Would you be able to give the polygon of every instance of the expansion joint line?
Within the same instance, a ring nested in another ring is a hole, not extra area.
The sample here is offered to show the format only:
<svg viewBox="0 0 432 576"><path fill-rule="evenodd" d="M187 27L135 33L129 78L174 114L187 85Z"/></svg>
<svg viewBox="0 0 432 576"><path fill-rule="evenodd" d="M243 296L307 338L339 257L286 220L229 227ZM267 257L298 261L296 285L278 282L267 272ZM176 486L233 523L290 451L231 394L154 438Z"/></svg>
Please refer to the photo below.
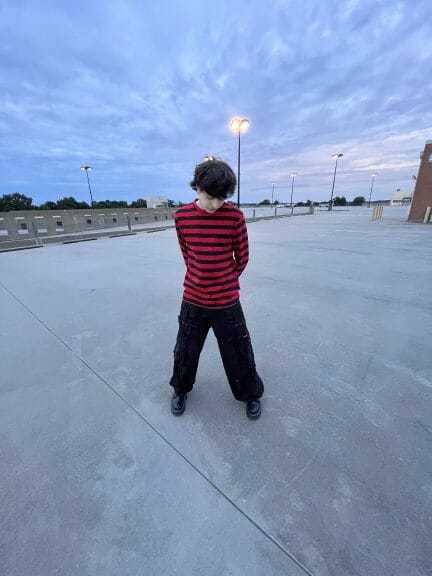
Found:
<svg viewBox="0 0 432 576"><path fill-rule="evenodd" d="M304 572L308 576L314 576L306 567L265 529L261 526L231 498L220 488L168 439L123 396L102 376L80 356L59 336L40 318L23 302L16 296L0 281L0 286L41 325L53 336L78 360L92 373L115 395L149 428L203 479L225 500L233 507L267 539Z"/></svg>

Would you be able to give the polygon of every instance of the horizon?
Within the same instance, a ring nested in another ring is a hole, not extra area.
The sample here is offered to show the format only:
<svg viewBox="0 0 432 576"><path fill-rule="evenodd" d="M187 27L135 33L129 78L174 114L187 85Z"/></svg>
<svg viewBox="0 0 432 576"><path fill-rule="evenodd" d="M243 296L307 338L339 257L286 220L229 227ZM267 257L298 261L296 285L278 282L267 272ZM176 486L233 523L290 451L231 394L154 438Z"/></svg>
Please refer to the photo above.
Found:
<svg viewBox="0 0 432 576"><path fill-rule="evenodd" d="M81 204L87 204L86 206L66 208L56 206L52 207L42 207L46 203L33 204L28 208L17 210L0 210L0 213L4 212L21 211L31 211L35 209L44 210L99 210L115 208L115 206L109 208L98 206L92 207L87 200L79 201L73 197L65 197L52 201L54 204L60 201L71 199ZM241 201L240 206L287 207L291 206L289 202L282 202L275 198L272 205L270 198L264 198L256 202ZM93 204L109 202L127 202L128 205L123 208L140 209L146 209L149 207L136 206L132 206L132 203L142 200L148 201L151 197L145 198L136 198L129 201L116 199L116 198L100 200L95 200ZM295 206L309 202L313 204L329 204L329 200L316 200L312 197L304 200L293 201L293 206ZM170 198L167 198L167 202L175 202L175 205L165 207L151 208L149 209L168 208L175 208L195 201L197 197L184 201L174 201ZM364 204L368 204L368 198L361 196L352 198L348 198L343 195L336 195L333 199L333 203L337 198L341 199L345 198L347 206L359 197L363 197ZM371 198L370 203L390 202L393 198L384 198ZM237 204L236 195L232 197L225 199L225 202ZM341 207L337 203L335 207ZM0 195L0 204L2 199ZM122 206L116 206L121 208Z"/></svg>

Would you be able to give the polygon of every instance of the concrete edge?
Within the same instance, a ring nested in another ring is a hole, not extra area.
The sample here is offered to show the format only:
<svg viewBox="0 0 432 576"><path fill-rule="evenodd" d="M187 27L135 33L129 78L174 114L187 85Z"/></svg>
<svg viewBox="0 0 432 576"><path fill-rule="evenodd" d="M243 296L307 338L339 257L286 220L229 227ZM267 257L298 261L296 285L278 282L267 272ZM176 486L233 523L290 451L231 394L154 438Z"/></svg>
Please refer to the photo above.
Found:
<svg viewBox="0 0 432 576"><path fill-rule="evenodd" d="M14 247L2 249L0 249L0 253L7 252L19 251L31 249L40 248L44 247L43 244L38 244L36 245L24 246L18 247Z"/></svg>
<svg viewBox="0 0 432 576"><path fill-rule="evenodd" d="M63 241L62 244L68 244L81 242L97 240L99 238L95 237L92 237L88 238L84 238L69 240Z"/></svg>

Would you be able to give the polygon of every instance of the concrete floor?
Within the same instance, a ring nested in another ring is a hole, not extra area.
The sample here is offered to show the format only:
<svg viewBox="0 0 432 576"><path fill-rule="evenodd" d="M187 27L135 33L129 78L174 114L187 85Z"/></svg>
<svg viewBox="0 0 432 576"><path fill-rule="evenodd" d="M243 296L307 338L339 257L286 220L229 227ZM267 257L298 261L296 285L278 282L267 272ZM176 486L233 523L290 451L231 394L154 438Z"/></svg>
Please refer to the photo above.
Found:
<svg viewBox="0 0 432 576"><path fill-rule="evenodd" d="M370 211L361 209L250 223L251 261L242 279L242 303L252 337L258 369L266 385L262 418L255 423L246 419L243 406L231 397L213 335L209 336L202 357L196 386L182 418L171 417L169 383L184 269L174 230L0 254L0 492L1 498L0 573L5 576L217 575L424 576L432 574L432 226L405 223L406 209L385 207L382 221L370 222Z"/></svg>

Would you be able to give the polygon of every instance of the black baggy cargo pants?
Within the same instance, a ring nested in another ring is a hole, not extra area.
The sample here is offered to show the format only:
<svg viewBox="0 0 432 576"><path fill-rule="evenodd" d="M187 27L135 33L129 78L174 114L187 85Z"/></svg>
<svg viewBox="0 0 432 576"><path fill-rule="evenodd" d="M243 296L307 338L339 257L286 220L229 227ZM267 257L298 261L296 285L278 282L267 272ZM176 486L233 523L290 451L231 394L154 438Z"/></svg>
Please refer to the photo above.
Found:
<svg viewBox="0 0 432 576"><path fill-rule="evenodd" d="M247 401L260 398L264 390L263 383L256 370L252 345L240 302L229 308L214 310L203 308L182 302L179 318L179 328L174 353L174 368L170 384L177 393L185 393L191 391L195 380L201 351L210 328L212 328L216 337L227 377L234 397L240 401Z"/></svg>

